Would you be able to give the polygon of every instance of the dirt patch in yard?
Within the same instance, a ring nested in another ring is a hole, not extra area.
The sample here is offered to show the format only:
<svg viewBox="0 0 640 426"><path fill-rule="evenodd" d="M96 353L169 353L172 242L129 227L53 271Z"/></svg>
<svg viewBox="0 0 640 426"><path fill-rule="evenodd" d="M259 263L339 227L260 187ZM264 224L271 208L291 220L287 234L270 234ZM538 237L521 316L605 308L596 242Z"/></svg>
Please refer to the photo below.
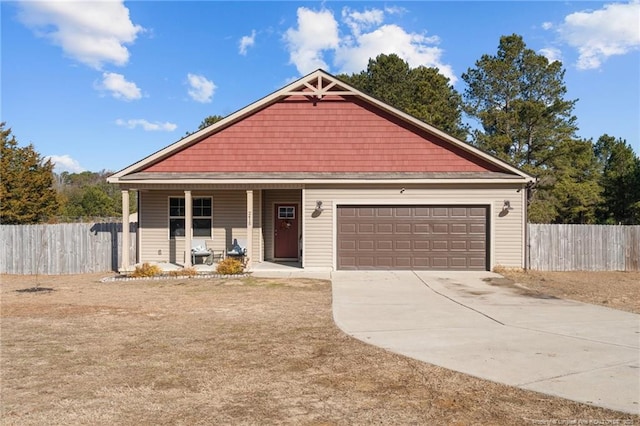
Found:
<svg viewBox="0 0 640 426"><path fill-rule="evenodd" d="M567 421L595 424L638 424L640 418L482 380L384 351L344 335L332 322L330 282L305 279L176 279L160 281L99 282L100 275L38 277L38 284L56 290L49 292L20 293L15 290L36 286L34 277L1 276L0 293L2 344L0 357L2 392L0 415L3 425L82 424L108 425L241 424L293 424L322 425L383 424L574 424Z"/></svg>
<svg viewBox="0 0 640 426"><path fill-rule="evenodd" d="M506 270L496 271L513 283L524 286L523 291L529 291L533 295L553 297L576 300L588 303L601 305L640 314L640 272L596 272L592 271L578 272L549 272L535 271L519 272Z"/></svg>

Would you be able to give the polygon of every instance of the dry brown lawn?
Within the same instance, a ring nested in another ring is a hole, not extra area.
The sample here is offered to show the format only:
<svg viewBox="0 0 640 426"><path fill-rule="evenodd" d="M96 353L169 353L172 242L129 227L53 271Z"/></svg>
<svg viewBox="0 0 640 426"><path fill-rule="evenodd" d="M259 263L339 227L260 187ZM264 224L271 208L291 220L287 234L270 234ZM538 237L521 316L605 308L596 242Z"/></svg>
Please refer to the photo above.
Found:
<svg viewBox="0 0 640 426"><path fill-rule="evenodd" d="M332 320L330 282L304 279L176 279L157 281L120 281L101 283L98 275L38 277L38 284L53 291L17 292L35 285L36 277L1 276L1 388L0 422L4 425L145 425L276 424L333 425L372 424L638 424L640 418L493 383L400 356L355 340L338 330Z"/></svg>
<svg viewBox="0 0 640 426"><path fill-rule="evenodd" d="M525 272L505 271L499 271L502 275L538 293L565 299L571 299L588 303L602 305L608 307L640 314L640 272L551 272L529 271Z"/></svg>

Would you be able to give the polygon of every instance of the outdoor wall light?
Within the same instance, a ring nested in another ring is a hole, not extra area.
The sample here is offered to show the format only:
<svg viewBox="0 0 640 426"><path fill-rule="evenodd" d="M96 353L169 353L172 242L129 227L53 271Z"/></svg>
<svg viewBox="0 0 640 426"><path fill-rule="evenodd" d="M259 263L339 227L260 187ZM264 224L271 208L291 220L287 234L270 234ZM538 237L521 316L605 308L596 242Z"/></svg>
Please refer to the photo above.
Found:
<svg viewBox="0 0 640 426"><path fill-rule="evenodd" d="M513 207L511 207L510 202L509 200L505 200L503 206L502 210L505 211L509 211L513 210Z"/></svg>
<svg viewBox="0 0 640 426"><path fill-rule="evenodd" d="M323 211L324 210L322 206L323 204L323 202L319 200L315 202L317 203L316 204L315 211L318 212L318 213Z"/></svg>

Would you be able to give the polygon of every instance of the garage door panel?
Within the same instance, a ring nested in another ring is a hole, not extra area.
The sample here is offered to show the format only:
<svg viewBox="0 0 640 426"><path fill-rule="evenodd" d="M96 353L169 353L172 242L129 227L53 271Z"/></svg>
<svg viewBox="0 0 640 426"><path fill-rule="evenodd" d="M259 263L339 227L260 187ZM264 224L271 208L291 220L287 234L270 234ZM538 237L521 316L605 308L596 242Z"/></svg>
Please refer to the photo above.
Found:
<svg viewBox="0 0 640 426"><path fill-rule="evenodd" d="M447 258L445 257L435 257L435 256L431 258L432 266L435 269L449 269L449 263Z"/></svg>
<svg viewBox="0 0 640 426"><path fill-rule="evenodd" d="M340 217L346 217L344 218L350 217L352 218L357 216L358 209L357 209L353 207L341 207L338 211L339 218Z"/></svg>
<svg viewBox="0 0 640 426"><path fill-rule="evenodd" d="M358 256L356 260L356 266L361 267L373 267L374 265L374 257L372 256Z"/></svg>
<svg viewBox="0 0 640 426"><path fill-rule="evenodd" d="M458 217L467 218L469 214L469 212L467 208L463 207L455 207L450 209L450 218L454 218Z"/></svg>
<svg viewBox="0 0 640 426"><path fill-rule="evenodd" d="M395 248L396 250L405 251L411 251L412 249L412 245L413 245L411 240L396 240L395 243Z"/></svg>
<svg viewBox="0 0 640 426"><path fill-rule="evenodd" d="M467 261L467 257L455 257L455 256L450 258L450 267L462 269L467 269L468 264Z"/></svg>
<svg viewBox="0 0 640 426"><path fill-rule="evenodd" d="M380 223L376 224L376 233L379 234L393 234L393 223Z"/></svg>
<svg viewBox="0 0 640 426"><path fill-rule="evenodd" d="M393 257L391 256L378 256L373 262L375 267L377 268L384 269L392 269L393 265Z"/></svg>
<svg viewBox="0 0 640 426"><path fill-rule="evenodd" d="M344 239L340 240L338 245L340 250L343 251L354 251L357 247L357 241L355 240L351 240Z"/></svg>
<svg viewBox="0 0 640 426"><path fill-rule="evenodd" d="M403 257L397 257L396 256L395 261L393 266L397 269L397 268L402 269L411 269L413 264L412 261L412 257L410 256L405 256Z"/></svg>
<svg viewBox="0 0 640 426"><path fill-rule="evenodd" d="M337 210L337 230L338 269L468 269L487 270L487 207L481 206L339 206Z"/></svg>
<svg viewBox="0 0 640 426"><path fill-rule="evenodd" d="M394 230L396 234L411 234L412 232L412 227L410 223L397 223Z"/></svg>
<svg viewBox="0 0 640 426"><path fill-rule="evenodd" d="M413 209L410 207L398 207L394 209L395 211L395 217L398 218L411 218L413 215Z"/></svg>
<svg viewBox="0 0 640 426"><path fill-rule="evenodd" d="M469 226L469 233L472 234L485 235L486 233L486 228L485 224L473 223L472 222Z"/></svg>
<svg viewBox="0 0 640 426"><path fill-rule="evenodd" d="M356 217L365 218L373 218L376 214L376 209L372 208L366 208L362 207L357 209L356 213Z"/></svg>
<svg viewBox="0 0 640 426"><path fill-rule="evenodd" d="M389 251L393 250L394 248L394 244L393 240L378 240L376 244L376 250Z"/></svg>
<svg viewBox="0 0 640 426"><path fill-rule="evenodd" d="M342 269L357 269L356 261L356 257L343 256L341 259L341 263Z"/></svg>
<svg viewBox="0 0 640 426"><path fill-rule="evenodd" d="M468 224L464 223L452 223L449 228L451 234L465 234L465 235L469 233L469 228Z"/></svg>
<svg viewBox="0 0 640 426"><path fill-rule="evenodd" d="M379 207L381 208L377 208L375 216L382 218L392 218L394 215L394 209L391 207Z"/></svg>
<svg viewBox="0 0 640 426"><path fill-rule="evenodd" d="M431 217L431 208L425 207L414 207L414 217L417 218L426 218Z"/></svg>
<svg viewBox="0 0 640 426"><path fill-rule="evenodd" d="M415 256L413 258L413 268L416 269L429 269L431 264L430 260L431 260L429 257Z"/></svg>
<svg viewBox="0 0 640 426"><path fill-rule="evenodd" d="M431 249L430 245L430 241L428 240L417 240L415 241L414 242L414 251L423 251Z"/></svg>
<svg viewBox="0 0 640 426"><path fill-rule="evenodd" d="M452 241L451 240L450 249L452 251L465 251L465 252L469 250L469 242L465 241L456 240Z"/></svg>
<svg viewBox="0 0 640 426"><path fill-rule="evenodd" d="M448 218L449 216L449 209L446 207L436 207L432 208L432 214L431 212L432 217L439 218Z"/></svg>
<svg viewBox="0 0 640 426"><path fill-rule="evenodd" d="M483 258L470 258L469 261L469 269L485 270L485 259Z"/></svg>
<svg viewBox="0 0 640 426"><path fill-rule="evenodd" d="M341 223L339 227L339 231L342 235L349 234L356 234L357 228L357 224L353 223Z"/></svg>
<svg viewBox="0 0 640 426"><path fill-rule="evenodd" d="M449 250L449 246L448 241L444 240L434 240L431 245L431 249L434 251L447 251Z"/></svg>
<svg viewBox="0 0 640 426"><path fill-rule="evenodd" d="M480 251L484 252L486 248L486 245L484 240L480 240L476 241L469 241L469 245L468 249L471 251Z"/></svg>
<svg viewBox="0 0 640 426"><path fill-rule="evenodd" d="M429 234L430 232L430 228L429 224L425 223L417 223L413 225L413 233L416 234Z"/></svg>
<svg viewBox="0 0 640 426"><path fill-rule="evenodd" d="M370 234L374 234L375 229L375 225L372 223L362 223L357 225L357 232L359 235Z"/></svg>
<svg viewBox="0 0 640 426"><path fill-rule="evenodd" d="M373 251L375 247L374 242L373 240L359 240L357 246L358 250L363 251Z"/></svg>
<svg viewBox="0 0 640 426"><path fill-rule="evenodd" d="M432 233L435 234L448 234L449 232L449 227L447 223L434 223L431 225Z"/></svg>
<svg viewBox="0 0 640 426"><path fill-rule="evenodd" d="M486 215L486 208L484 207L472 207L468 209L469 213L469 216L472 217L480 218L484 219Z"/></svg>

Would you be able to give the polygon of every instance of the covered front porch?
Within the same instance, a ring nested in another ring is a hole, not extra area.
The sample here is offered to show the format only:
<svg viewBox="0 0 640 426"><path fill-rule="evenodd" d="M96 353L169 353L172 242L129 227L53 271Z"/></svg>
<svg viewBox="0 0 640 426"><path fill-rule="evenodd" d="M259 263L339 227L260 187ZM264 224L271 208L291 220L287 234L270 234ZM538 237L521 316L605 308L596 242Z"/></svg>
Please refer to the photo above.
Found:
<svg viewBox="0 0 640 426"><path fill-rule="evenodd" d="M250 189L241 185L194 185L189 188L172 188L166 185L160 187L143 183L137 188L122 189L122 221L127 224L130 220L129 203L129 194L132 189L138 192L138 227L136 264L153 263L162 265L167 271L194 267L200 274L215 271L216 263L202 264L203 257L192 257L192 249L198 248L215 253L216 262L223 259L237 244L246 250L245 263L246 270L252 271L269 264L303 268L302 252L303 204L303 189L299 186ZM119 271L125 273L136 269L128 260L129 235L124 234L122 242L122 253Z"/></svg>

